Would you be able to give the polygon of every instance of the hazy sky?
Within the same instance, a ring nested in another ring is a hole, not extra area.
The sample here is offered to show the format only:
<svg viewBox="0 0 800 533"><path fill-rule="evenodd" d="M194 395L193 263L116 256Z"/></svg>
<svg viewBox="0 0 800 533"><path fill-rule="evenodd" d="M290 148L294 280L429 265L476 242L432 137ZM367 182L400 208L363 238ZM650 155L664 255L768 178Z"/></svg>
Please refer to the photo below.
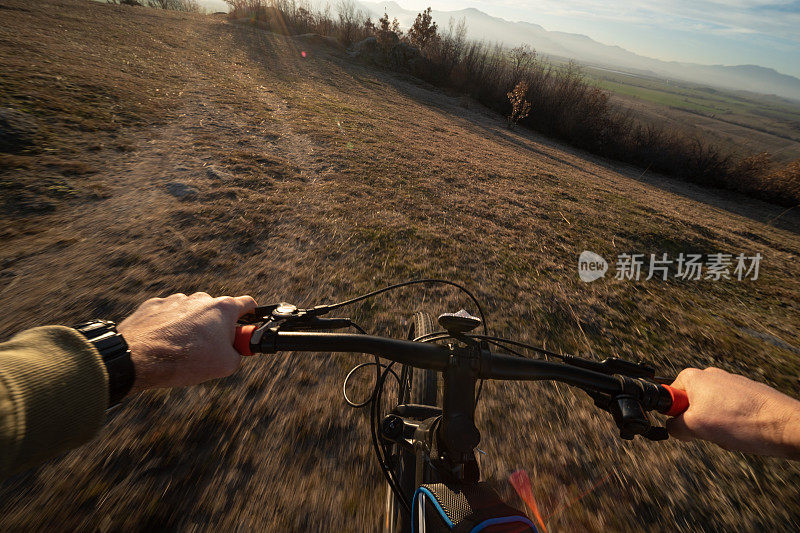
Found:
<svg viewBox="0 0 800 533"><path fill-rule="evenodd" d="M604 44L618 45L639 54L660 59L724 65L755 64L774 68L778 71L800 77L800 0L635 0L631 1L609 0L506 0L492 1L470 0L396 0L405 9L421 10L430 5L437 10L454 10L473 7L492 15L515 21L524 21L540 24L544 29L584 34Z"/></svg>

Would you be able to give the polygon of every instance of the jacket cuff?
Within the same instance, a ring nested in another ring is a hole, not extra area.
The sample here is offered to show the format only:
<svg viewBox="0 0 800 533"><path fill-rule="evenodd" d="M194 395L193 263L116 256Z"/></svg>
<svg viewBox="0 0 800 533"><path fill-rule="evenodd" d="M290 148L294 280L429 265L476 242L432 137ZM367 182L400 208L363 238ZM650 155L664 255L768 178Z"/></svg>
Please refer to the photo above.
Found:
<svg viewBox="0 0 800 533"><path fill-rule="evenodd" d="M0 470L9 473L21 470L62 453L91 439L102 425L108 403L108 377L99 352L76 330L62 326L46 326L23 331L5 343L0 344L0 403L0 416L5 414L6 420L0 422L0 440L6 440L0 447L11 452L0 458Z"/></svg>

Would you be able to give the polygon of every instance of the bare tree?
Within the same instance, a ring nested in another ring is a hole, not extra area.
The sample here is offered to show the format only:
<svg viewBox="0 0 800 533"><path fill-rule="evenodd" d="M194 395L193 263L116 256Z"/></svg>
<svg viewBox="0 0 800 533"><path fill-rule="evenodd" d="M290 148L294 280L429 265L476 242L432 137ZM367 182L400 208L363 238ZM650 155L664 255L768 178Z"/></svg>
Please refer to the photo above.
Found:
<svg viewBox="0 0 800 533"><path fill-rule="evenodd" d="M536 52L527 44L523 44L511 49L509 56L512 68L512 79L518 79L522 78L524 74L533 68L536 62Z"/></svg>
<svg viewBox="0 0 800 533"><path fill-rule="evenodd" d="M339 37L343 44L348 45L352 43L360 32L364 24L365 15L363 11L357 8L357 3L353 0L340 0L337 5L337 11L339 24Z"/></svg>

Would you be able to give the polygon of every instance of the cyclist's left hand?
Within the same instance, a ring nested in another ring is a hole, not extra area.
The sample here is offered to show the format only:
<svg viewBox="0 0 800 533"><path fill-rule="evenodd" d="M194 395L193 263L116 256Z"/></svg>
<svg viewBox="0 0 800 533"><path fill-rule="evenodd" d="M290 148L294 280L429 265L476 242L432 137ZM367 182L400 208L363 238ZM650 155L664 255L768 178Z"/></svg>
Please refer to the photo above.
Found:
<svg viewBox="0 0 800 533"><path fill-rule="evenodd" d="M244 314L254 310L256 303L252 297L246 296L214 298L205 293L195 293L190 296L175 294L165 298L154 298L146 301L130 316L118 325L118 330L129 344L136 374L133 392L151 388L193 385L212 379L228 376L237 370L241 362L241 355L232 347L237 319Z"/></svg>

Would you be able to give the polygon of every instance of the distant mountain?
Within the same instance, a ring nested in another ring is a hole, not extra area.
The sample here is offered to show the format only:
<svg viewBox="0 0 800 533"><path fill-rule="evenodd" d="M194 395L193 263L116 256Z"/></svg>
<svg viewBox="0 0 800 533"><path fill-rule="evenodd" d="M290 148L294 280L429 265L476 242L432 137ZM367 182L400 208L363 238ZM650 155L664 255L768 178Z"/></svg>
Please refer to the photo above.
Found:
<svg viewBox="0 0 800 533"><path fill-rule="evenodd" d="M729 89L744 90L765 94L772 94L800 101L800 79L777 72L773 69L754 65L724 66L664 61L639 55L617 46L606 45L598 42L585 35L546 30L541 26L528 22L513 22L489 15L473 7L455 11L431 11L434 19L442 29L447 29L450 19L457 21L463 18L466 22L469 38L491 42L500 41L509 46L527 43L541 54L573 59L583 63L617 69L633 73L678 79L695 83ZM361 6L374 18L379 18L385 11L391 17L396 17L403 27L410 27L418 12L404 9L395 2L360 2Z"/></svg>
<svg viewBox="0 0 800 533"><path fill-rule="evenodd" d="M211 13L218 12L228 12L229 8L228 4L223 0L199 0L199 4L207 11Z"/></svg>

